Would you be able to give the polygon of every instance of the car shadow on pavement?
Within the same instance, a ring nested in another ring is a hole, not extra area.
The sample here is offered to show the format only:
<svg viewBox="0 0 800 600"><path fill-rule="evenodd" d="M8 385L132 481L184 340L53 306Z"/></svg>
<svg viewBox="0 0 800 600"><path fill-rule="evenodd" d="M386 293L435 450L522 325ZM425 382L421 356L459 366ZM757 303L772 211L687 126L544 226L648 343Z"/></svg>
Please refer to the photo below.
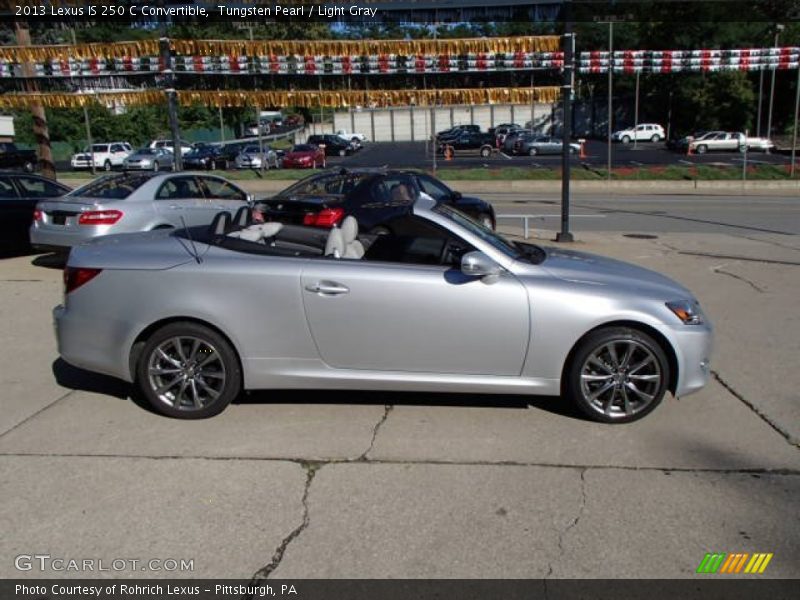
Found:
<svg viewBox="0 0 800 600"><path fill-rule="evenodd" d="M42 254L35 257L34 258L31 263L35 266L60 270L64 268L67 262L68 254L60 253L50 253L48 254Z"/></svg>
<svg viewBox="0 0 800 600"><path fill-rule="evenodd" d="M52 364L52 370L57 383L61 386L74 390L84 391L112 396L118 399L126 400L132 397L132 386L124 381L108 376L87 371L74 366L59 358Z"/></svg>
<svg viewBox="0 0 800 600"><path fill-rule="evenodd" d="M367 404L419 406L460 407L481 407L519 410L533 408L545 411L568 418L583 419L570 403L556 396L537 396L454 393L406 392L338 390L257 390L240 396L234 403L243 405L252 404Z"/></svg>

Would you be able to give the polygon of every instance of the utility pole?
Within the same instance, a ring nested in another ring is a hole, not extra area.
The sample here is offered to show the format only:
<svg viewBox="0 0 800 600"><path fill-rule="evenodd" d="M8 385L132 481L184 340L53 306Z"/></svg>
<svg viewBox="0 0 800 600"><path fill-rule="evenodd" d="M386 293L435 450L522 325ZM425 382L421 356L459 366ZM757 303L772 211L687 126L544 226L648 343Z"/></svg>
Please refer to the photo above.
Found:
<svg viewBox="0 0 800 600"><path fill-rule="evenodd" d="M33 117L33 132L38 145L39 165L42 175L52 179L56 179L56 173L54 164L47 120L44 106L40 104L31 104L31 110ZM20 46L30 46L31 42L29 25L27 21L14 21L16 43ZM36 75L31 62L22 62L22 75L27 78L25 86L27 92L34 93L39 91L37 82L32 78Z"/></svg>
<svg viewBox="0 0 800 600"><path fill-rule="evenodd" d="M767 139L771 139L772 135L772 128L771 130L773 109L775 85L776 79L777 64L772 65L770 94L767 127L766 135ZM780 33L785 27L781 24L776 24L776 31L774 41L774 48L778 47Z"/></svg>
<svg viewBox="0 0 800 600"><path fill-rule="evenodd" d="M172 68L172 57L169 37L160 37L160 55L161 61L164 66L163 76L164 86L164 91L167 97L167 106L169 123L173 145L174 168L176 172L183 170L180 134L178 115L178 103L177 92L174 88L174 74Z"/></svg>
<svg viewBox="0 0 800 600"><path fill-rule="evenodd" d="M574 84L574 63L575 35L572 30L571 13L571 2L566 2L564 6L565 14L565 31L561 41L564 54L563 82L562 87L562 111L563 115L562 138L562 180L561 215L561 230L556 236L556 242L568 243L575 240L569 230L570 176L571 157L570 148L572 110L572 99Z"/></svg>
<svg viewBox="0 0 800 600"><path fill-rule="evenodd" d="M640 76L640 72L638 70L635 75L635 103L634 126L634 150L637 150L637 145L638 135L636 132L636 128L638 127L639 103Z"/></svg>
<svg viewBox="0 0 800 600"><path fill-rule="evenodd" d="M84 103L83 108L85 127L88 147L90 155L91 165L90 167L92 175L96 175L95 154L93 148L93 141L88 110L88 106ZM73 45L77 45L76 37L74 28L70 29L71 37ZM81 90L82 93L85 90Z"/></svg>
<svg viewBox="0 0 800 600"><path fill-rule="evenodd" d="M794 178L798 130L798 118L800 115L800 68L797 68L797 75L796 94L795 103L793 137L791 155L790 177Z"/></svg>
<svg viewBox="0 0 800 600"><path fill-rule="evenodd" d="M613 85L613 21L609 21L609 39L608 80L607 131L607 180L611 182L612 170L612 118L613 114L612 107Z"/></svg>
<svg viewBox="0 0 800 600"><path fill-rule="evenodd" d="M759 69L759 84L758 105L757 114L756 133L756 137L761 137L762 106L763 93L764 73L764 68L762 64Z"/></svg>

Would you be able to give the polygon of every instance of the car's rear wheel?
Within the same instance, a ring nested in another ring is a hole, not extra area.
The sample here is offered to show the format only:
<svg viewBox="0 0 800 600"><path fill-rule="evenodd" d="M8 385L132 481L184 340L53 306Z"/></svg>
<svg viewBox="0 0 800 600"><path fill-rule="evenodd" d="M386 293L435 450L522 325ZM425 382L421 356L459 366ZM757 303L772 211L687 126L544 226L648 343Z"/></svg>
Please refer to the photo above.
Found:
<svg viewBox="0 0 800 600"><path fill-rule="evenodd" d="M628 135L626 135L621 138L621 142L624 144L626 144L630 143L631 139Z"/></svg>
<svg viewBox="0 0 800 600"><path fill-rule="evenodd" d="M110 161L108 160L107 159L104 163L103 167L105 171L110 171L112 170L112 166Z"/></svg>
<svg viewBox="0 0 800 600"><path fill-rule="evenodd" d="M707 145L703 144L696 146L696 152L699 154L705 154L708 150L708 149Z"/></svg>
<svg viewBox="0 0 800 600"><path fill-rule="evenodd" d="M490 156L491 154L491 149L487 147L485 147L481 149L480 153L481 157L485 158Z"/></svg>
<svg viewBox="0 0 800 600"><path fill-rule="evenodd" d="M153 164L153 170L154 172L158 172L160 170L160 166L158 162L156 160Z"/></svg>
<svg viewBox="0 0 800 600"><path fill-rule="evenodd" d="M531 147L528 152L529 156L536 156L538 153L538 149L534 147Z"/></svg>
<svg viewBox="0 0 800 600"><path fill-rule="evenodd" d="M186 419L206 418L218 414L240 393L242 377L238 359L230 343L222 335L207 327L193 322L176 322L159 329L148 339L143 348L136 369L136 385L143 395L157 411L169 416Z"/></svg>
<svg viewBox="0 0 800 600"><path fill-rule="evenodd" d="M592 420L608 423L625 423L640 419L656 408L663 398L670 380L670 366L663 349L653 338L638 330L621 327L608 327L589 334L578 346L565 373L564 388L565 396L573 402L582 413Z"/></svg>
<svg viewBox="0 0 800 600"><path fill-rule="evenodd" d="M654 134L651 138L651 142L655 143L659 142L661 138L660 137L658 134Z"/></svg>

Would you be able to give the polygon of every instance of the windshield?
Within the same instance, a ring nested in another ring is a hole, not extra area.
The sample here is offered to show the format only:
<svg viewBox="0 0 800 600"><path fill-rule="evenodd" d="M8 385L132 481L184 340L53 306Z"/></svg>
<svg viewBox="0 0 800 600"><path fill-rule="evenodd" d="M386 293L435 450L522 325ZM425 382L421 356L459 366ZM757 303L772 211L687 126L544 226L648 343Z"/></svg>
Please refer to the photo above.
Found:
<svg viewBox="0 0 800 600"><path fill-rule="evenodd" d="M508 257L514 259L518 259L523 256L519 248L498 234L492 231L463 213L445 204L437 204L432 211L447 217L494 247Z"/></svg>
<svg viewBox="0 0 800 600"><path fill-rule="evenodd" d="M136 151L136 154L141 155L155 155L156 153L157 152L153 149L149 148L141 148Z"/></svg>
<svg viewBox="0 0 800 600"><path fill-rule="evenodd" d="M249 147L244 148L243 153L248 154L258 154L259 152L259 147L257 146L249 146ZM268 147L264 146L265 153L268 149Z"/></svg>
<svg viewBox="0 0 800 600"><path fill-rule="evenodd" d="M89 152L100 153L107 152L109 146L105 145L97 145L90 146L86 146L83 151L89 153Z"/></svg>
<svg viewBox="0 0 800 600"><path fill-rule="evenodd" d="M151 174L136 174L114 175L103 177L88 184L72 192L70 196L75 197L98 198L120 200L128 197L143 184L150 179Z"/></svg>
<svg viewBox="0 0 800 600"><path fill-rule="evenodd" d="M314 151L314 147L310 145L304 145L300 144L302 145L296 145L292 148L292 152L310 152Z"/></svg>

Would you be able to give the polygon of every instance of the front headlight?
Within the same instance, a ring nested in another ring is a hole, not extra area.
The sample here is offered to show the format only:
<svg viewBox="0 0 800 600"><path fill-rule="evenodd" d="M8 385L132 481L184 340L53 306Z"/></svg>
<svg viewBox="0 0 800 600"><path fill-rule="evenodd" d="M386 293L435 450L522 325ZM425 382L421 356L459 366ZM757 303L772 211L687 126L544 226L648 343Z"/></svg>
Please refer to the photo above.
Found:
<svg viewBox="0 0 800 600"><path fill-rule="evenodd" d="M685 325L699 325L704 323L704 317L698 302L685 300L667 302L666 305Z"/></svg>
<svg viewBox="0 0 800 600"><path fill-rule="evenodd" d="M140 164L144 166L147 166L151 164L151 160L149 159L142 159Z"/></svg>

